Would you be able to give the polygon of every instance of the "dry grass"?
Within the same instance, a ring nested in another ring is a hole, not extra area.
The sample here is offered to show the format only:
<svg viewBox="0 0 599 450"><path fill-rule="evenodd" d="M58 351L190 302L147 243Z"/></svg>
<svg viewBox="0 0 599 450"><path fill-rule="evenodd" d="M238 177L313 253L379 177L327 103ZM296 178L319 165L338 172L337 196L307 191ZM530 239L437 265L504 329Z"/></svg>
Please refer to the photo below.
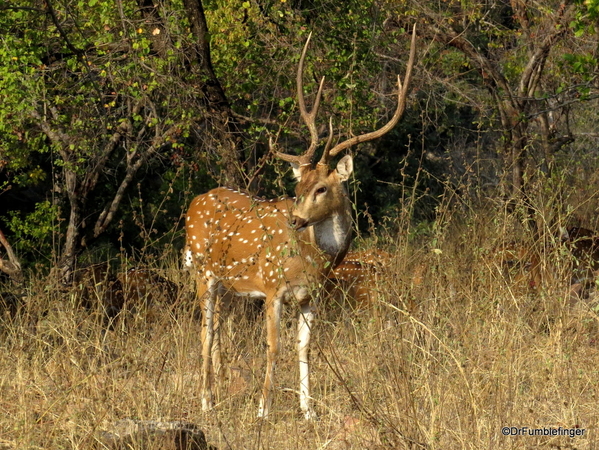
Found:
<svg viewBox="0 0 599 450"><path fill-rule="evenodd" d="M301 417L296 392L298 379L295 349L295 311L288 307L283 335L284 346L277 372L277 385L271 418L263 422L255 419L264 366L265 344L262 315L235 311L235 319L225 324L225 349L229 374L219 391L219 402L212 412L202 413L199 400L200 324L184 299L176 309L153 314L138 312L107 331L97 313L81 309L70 293L61 293L48 279L33 281L25 307L14 321L5 317L0 333L0 449L94 449L97 432L119 419L178 420L196 423L205 431L209 442L220 449L342 449L359 448L496 449L513 448L590 449L599 447L599 357L597 317L592 300L574 303L569 300L567 283L558 276L537 292L523 292L501 277L491 254L501 232L488 229L489 222L446 229L433 246L394 240L384 249L395 257L379 288L377 304L370 310L352 314L322 302L312 350L314 395L320 420L306 423ZM584 437L502 436L504 426L585 428ZM427 265L423 283L415 286L410 273L421 263ZM170 280L186 282L175 268L161 268Z"/></svg>

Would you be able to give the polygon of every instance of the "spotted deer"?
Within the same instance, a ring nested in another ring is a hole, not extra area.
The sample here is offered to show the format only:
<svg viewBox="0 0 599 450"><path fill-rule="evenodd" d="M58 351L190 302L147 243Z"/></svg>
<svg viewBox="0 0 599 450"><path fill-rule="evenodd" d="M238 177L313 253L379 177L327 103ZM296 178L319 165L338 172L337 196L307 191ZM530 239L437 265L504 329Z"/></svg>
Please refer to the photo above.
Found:
<svg viewBox="0 0 599 450"><path fill-rule="evenodd" d="M599 233L590 229L578 227L568 227L570 228L560 230L560 237L562 242L570 252L572 256L571 261L571 286L570 293L572 298L583 298L587 296L592 288L596 288L599 277Z"/></svg>
<svg viewBox="0 0 599 450"><path fill-rule="evenodd" d="M522 242L512 241L499 243L492 251L493 263L498 269L504 280L508 282L513 292L520 293L528 293L537 291L542 285L543 274L541 260L538 253L533 246Z"/></svg>
<svg viewBox="0 0 599 450"><path fill-rule="evenodd" d="M375 254L373 251L352 251L348 252L343 261L336 266L327 277L333 282L333 293L340 289L349 302L349 306L355 310L360 310L369 308L375 305L377 289L380 284L380 279L384 272L385 268L389 266L392 260L392 256L386 252L378 250Z"/></svg>
<svg viewBox="0 0 599 450"><path fill-rule="evenodd" d="M329 165L332 158L353 145L378 138L391 130L403 115L415 55L416 35L414 30L408 64L403 84L398 76L398 104L393 116L386 125L375 131L348 139L331 148L333 133L331 124L328 139L320 160L314 165L313 159L320 140L315 121L324 84L322 78L311 110L307 111L303 91L303 66L310 38L306 42L298 66L296 85L300 114L310 133L311 143L304 154L297 156L276 151L271 141L271 149L278 158L291 164L297 183L295 190L296 197L265 200L232 189L220 187L198 196L192 201L186 216L186 265L195 267L197 294L202 308L202 365L201 398L203 411L213 407L212 379L219 376L221 368L218 315L220 297L235 298L242 297L264 299L266 311L267 365L258 414L262 419L268 415L271 407L274 372L280 346L280 323L283 303L298 303L300 308L297 344L299 359L300 384L299 388L300 406L306 419L315 418L310 395L308 350L314 318L312 301L317 287L323 282L330 270L342 260L348 250L352 237L351 205L344 184L353 172L353 161L350 155L343 156L332 170Z"/></svg>

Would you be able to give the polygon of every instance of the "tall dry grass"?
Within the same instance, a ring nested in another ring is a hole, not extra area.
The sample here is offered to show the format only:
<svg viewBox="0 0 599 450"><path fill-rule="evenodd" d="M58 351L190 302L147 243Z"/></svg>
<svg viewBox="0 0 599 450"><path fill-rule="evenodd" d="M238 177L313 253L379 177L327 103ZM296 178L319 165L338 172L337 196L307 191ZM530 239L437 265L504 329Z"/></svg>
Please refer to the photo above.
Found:
<svg viewBox="0 0 599 450"><path fill-rule="evenodd" d="M298 375L295 350L296 310L288 306L282 335L283 347L278 367L272 415L265 422L255 419L265 360L263 318L259 309L233 310L234 318L223 325L227 375L218 390L218 403L212 412L201 412L199 392L200 364L200 323L193 310L189 281L170 256L153 267L166 277L186 287L174 308L162 307L159 312L140 309L107 328L101 311L81 309L76 293L64 291L48 277L32 275L24 307L15 318L4 315L0 330L0 449L99 449L97 433L120 419L177 420L197 423L206 433L209 442L220 449L381 449L385 448L468 449L549 448L593 449L599 447L599 342L595 296L574 302L568 292L567 260L559 250L541 255L547 282L532 291L505 277L494 253L498 242L516 239L535 245L511 215L489 209L459 209L447 204L444 219L419 237L389 233L374 240L358 242L364 248L381 248L393 256L376 289L376 303L368 310L350 312L321 298L312 351L313 393L320 419L311 423L303 420L297 400ZM506 426L537 428L582 428L585 436L504 436L501 429ZM422 272L417 281L413 276L415 270Z"/></svg>

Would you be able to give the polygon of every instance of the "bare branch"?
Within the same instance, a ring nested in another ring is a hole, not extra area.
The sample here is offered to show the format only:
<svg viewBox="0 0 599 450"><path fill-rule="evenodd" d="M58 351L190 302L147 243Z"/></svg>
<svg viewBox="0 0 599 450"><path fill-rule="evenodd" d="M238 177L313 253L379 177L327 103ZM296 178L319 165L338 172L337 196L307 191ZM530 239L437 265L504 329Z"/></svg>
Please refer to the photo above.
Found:
<svg viewBox="0 0 599 450"><path fill-rule="evenodd" d="M94 237L98 237L102 233L103 233L112 221L117 211L127 188L133 179L138 170L147 159L140 156L136 158L128 155L127 160L127 168L125 176L121 182L111 203L105 207L95 223L94 230ZM176 134L181 127L181 124L174 125L159 137L157 137L151 145L145 152L146 156L151 154L166 141L172 136Z"/></svg>
<svg viewBox="0 0 599 450"><path fill-rule="evenodd" d="M85 178L82 183L81 191L85 196L94 189L96 185L100 175L103 171L106 164L109 158L123 137L130 133L133 129L130 117L120 123L115 132L109 139L100 155L94 162L93 168L87 172ZM136 102L131 113L131 117L138 115L146 101L143 97Z"/></svg>
<svg viewBox="0 0 599 450"><path fill-rule="evenodd" d="M8 261L0 258L0 270L10 276L13 280L17 282L21 282L23 278L22 274L22 270L20 262L13 250L12 247L1 230L0 231L0 243L5 249L8 257Z"/></svg>
<svg viewBox="0 0 599 450"><path fill-rule="evenodd" d="M562 12L560 20L554 24L554 30L545 37L529 60L521 75L519 87L519 95L529 97L533 95L541 75L545 63L552 47L561 36L568 31L568 23L575 9L575 5L571 5L568 9Z"/></svg>

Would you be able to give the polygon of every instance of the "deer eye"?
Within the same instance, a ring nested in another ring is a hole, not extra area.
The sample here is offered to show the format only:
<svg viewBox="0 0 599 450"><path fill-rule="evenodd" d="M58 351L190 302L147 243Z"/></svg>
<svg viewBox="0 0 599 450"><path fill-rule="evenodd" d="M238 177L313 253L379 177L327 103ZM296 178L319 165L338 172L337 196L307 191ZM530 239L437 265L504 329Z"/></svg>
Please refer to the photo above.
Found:
<svg viewBox="0 0 599 450"><path fill-rule="evenodd" d="M324 186L323 186L319 188L318 188L315 193L318 194L322 194L326 192L327 190L328 189Z"/></svg>

